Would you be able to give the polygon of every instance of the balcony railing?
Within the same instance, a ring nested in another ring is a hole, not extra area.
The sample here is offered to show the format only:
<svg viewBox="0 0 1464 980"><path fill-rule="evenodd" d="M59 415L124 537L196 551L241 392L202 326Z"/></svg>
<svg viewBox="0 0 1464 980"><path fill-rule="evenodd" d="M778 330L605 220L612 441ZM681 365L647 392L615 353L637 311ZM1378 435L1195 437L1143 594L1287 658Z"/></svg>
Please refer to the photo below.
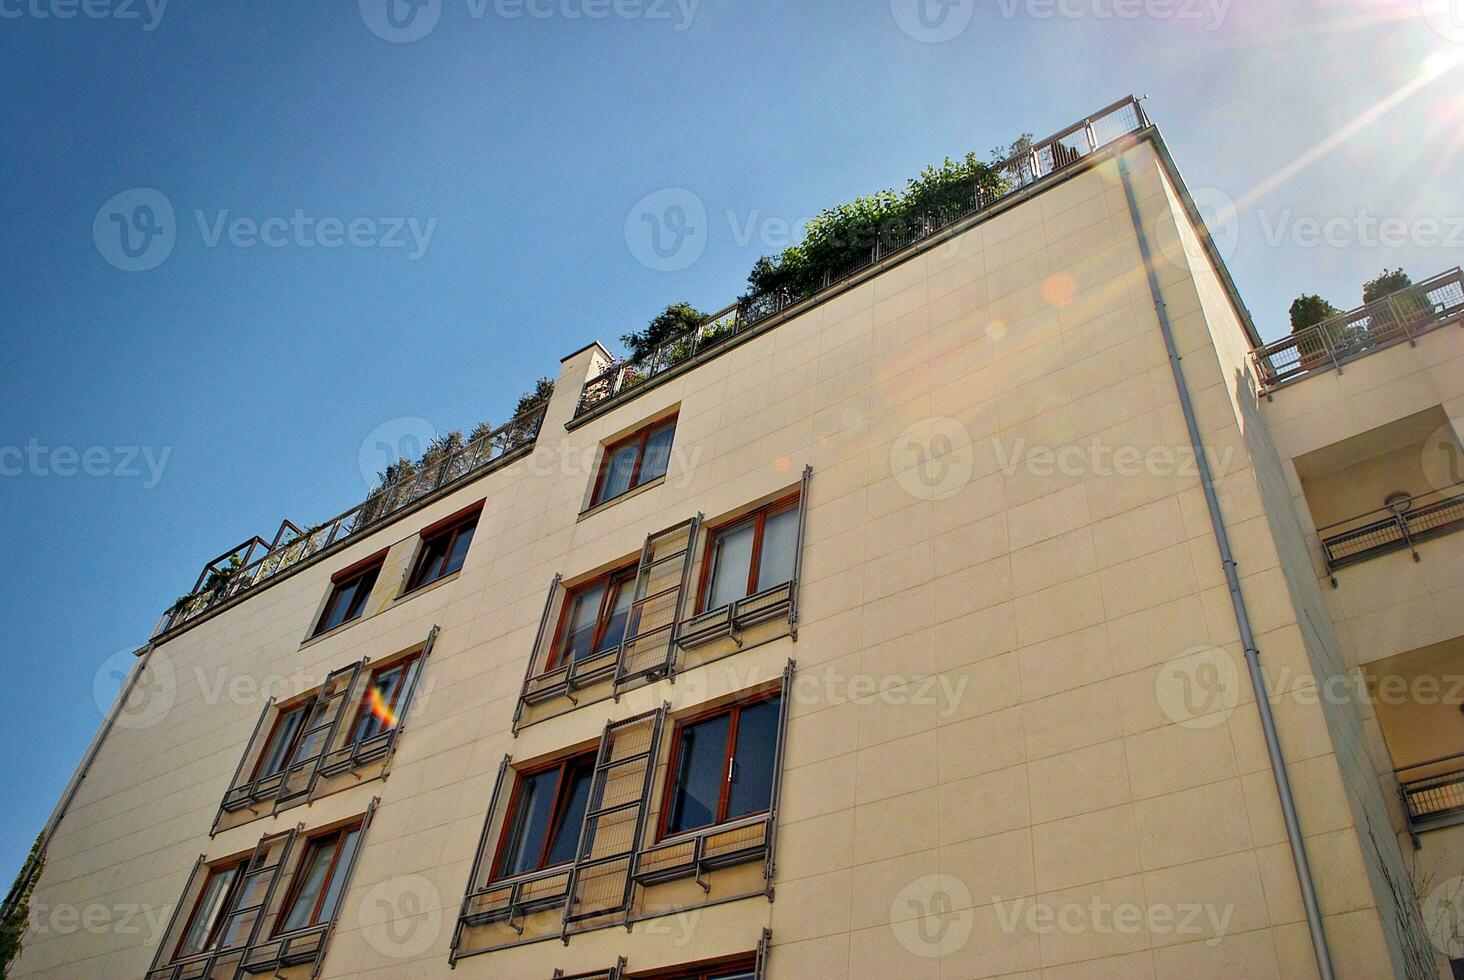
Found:
<svg viewBox="0 0 1464 980"><path fill-rule="evenodd" d="M1411 827L1415 831L1438 825L1454 817L1464 816L1464 753L1458 753L1401 768L1396 771L1403 800ZM1418 775L1422 770L1433 770L1424 775Z"/></svg>
<svg viewBox="0 0 1464 980"><path fill-rule="evenodd" d="M1036 145L1028 152L1009 159L1001 169L1009 184L1006 192L993 196L974 188L968 199L925 215L911 227L880 235L868 253L845 268L827 270L818 286L805 292L767 291L747 296L717 313L699 327L672 338L642 357L614 363L584 386L576 412L577 417L667 371L731 340L780 312L830 290L889 257L919 244L959 221L969 218L1032 184L1069 167L1111 143L1147 127L1149 122L1138 100L1130 97L1107 107Z"/></svg>
<svg viewBox="0 0 1464 980"><path fill-rule="evenodd" d="M1262 394L1286 382L1322 371L1340 369L1346 363L1397 343L1414 341L1417 336L1464 317L1464 276L1459 268L1329 319L1252 352Z"/></svg>
<svg viewBox="0 0 1464 980"><path fill-rule="evenodd" d="M1324 557L1333 585L1337 586L1336 569L1371 559L1393 551L1411 550L1415 561L1421 560L1416 543L1464 528L1464 482L1443 489L1414 496L1396 498L1383 508L1319 529Z"/></svg>
<svg viewBox="0 0 1464 980"><path fill-rule="evenodd" d="M195 592L166 612L152 633L155 637L200 616L284 572L305 563L343 540L359 535L387 517L439 490L459 483L493 463L536 442L548 403L533 409L415 473L387 485L350 510L314 528L302 530L287 522L272 545L256 537L209 564L195 586ZM204 584L222 568L226 570L224 579L210 589ZM238 568L228 572L227 561L237 557ZM253 557L262 546L266 551L261 557ZM294 535L287 538L286 528Z"/></svg>

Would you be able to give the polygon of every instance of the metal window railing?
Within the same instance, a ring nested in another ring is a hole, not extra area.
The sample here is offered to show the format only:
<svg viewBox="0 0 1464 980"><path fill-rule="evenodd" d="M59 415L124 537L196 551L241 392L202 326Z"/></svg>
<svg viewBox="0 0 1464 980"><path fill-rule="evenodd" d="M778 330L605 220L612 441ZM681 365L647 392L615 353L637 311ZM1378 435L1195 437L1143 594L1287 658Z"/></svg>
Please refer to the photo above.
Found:
<svg viewBox="0 0 1464 980"><path fill-rule="evenodd" d="M1411 828L1416 831L1446 818L1464 815L1464 753L1457 753L1400 768L1395 771ZM1427 774L1404 777L1404 773L1415 773L1426 769L1435 770Z"/></svg>
<svg viewBox="0 0 1464 980"><path fill-rule="evenodd" d="M1286 382L1324 371L1339 370L1348 362L1402 342L1414 342L1419 335L1464 317L1464 274L1457 268L1261 347L1252 352L1261 393L1265 393Z"/></svg>
<svg viewBox="0 0 1464 980"><path fill-rule="evenodd" d="M1384 507L1319 529L1324 559L1333 585L1338 585L1335 573L1337 569L1395 551L1411 550L1415 561L1422 560L1415 544L1430 538L1464 529L1464 482L1443 489L1414 496L1397 498Z"/></svg>
<svg viewBox="0 0 1464 980"><path fill-rule="evenodd" d="M895 254L927 240L954 223L978 213L1035 183L1071 166L1109 144L1146 128L1149 124L1139 100L1129 96L1033 146L1031 150L1010 159L999 169L1009 184L1005 193L992 196L974 187L969 195L942 205L908 226L879 235L867 254L844 268L826 270L818 286L803 293L781 290L761 292L745 297L715 314L697 328L670 339L643 356L615 363L585 384L575 413L577 417L639 386L651 378L697 357L793 306L812 299Z"/></svg>
<svg viewBox="0 0 1464 980"><path fill-rule="evenodd" d="M166 612L152 633L155 638L241 595L285 571L303 565L336 544L367 531L383 519L413 503L461 481L514 452L536 443L548 403L533 409L419 471L377 490L367 500L317 527L305 530L286 521L273 544L255 537L206 566L192 594ZM213 588L203 587L211 574L236 557L239 567ZM262 547L265 553L254 558Z"/></svg>

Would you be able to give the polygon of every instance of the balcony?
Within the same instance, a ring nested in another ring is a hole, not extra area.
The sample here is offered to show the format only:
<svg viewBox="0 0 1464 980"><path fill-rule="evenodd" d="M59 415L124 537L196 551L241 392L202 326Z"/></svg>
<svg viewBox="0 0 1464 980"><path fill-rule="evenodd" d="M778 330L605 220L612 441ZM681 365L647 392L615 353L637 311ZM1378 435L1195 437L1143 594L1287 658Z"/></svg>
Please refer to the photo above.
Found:
<svg viewBox="0 0 1464 980"><path fill-rule="evenodd" d="M1414 833L1455 822L1464 817L1464 753L1457 753L1395 770L1408 818L1410 829Z"/></svg>
<svg viewBox="0 0 1464 980"><path fill-rule="evenodd" d="M1401 342L1415 343L1418 336L1464 318L1464 273L1458 268L1349 312L1338 315L1252 352L1261 394L1268 393L1284 385L1321 372L1343 369L1344 364Z"/></svg>
<svg viewBox="0 0 1464 980"><path fill-rule="evenodd" d="M303 529L286 520L270 543L256 536L206 564L191 593L166 612L152 633L153 639L162 636L266 584L283 573L295 571L347 541L366 533L408 507L456 488L491 467L517 457L536 443L548 403L533 409L414 474L379 489L359 505L316 527Z"/></svg>
<svg viewBox="0 0 1464 980"><path fill-rule="evenodd" d="M954 226L1067 169L1125 137L1148 128L1149 122L1139 101L1130 97L1107 107L1033 146L1029 152L1008 160L1002 169L1009 186L1005 193L992 197L977 191L958 204L926 214L911 227L882 232L867 256L845 268L826 270L818 288L799 294L782 291L761 292L742 298L712 316L697 328L672 338L642 357L613 363L603 373L589 380L582 390L576 412L576 419L645 386L647 382L680 366L703 361L732 346L733 342L793 307L829 298L872 268L887 261L909 255Z"/></svg>
<svg viewBox="0 0 1464 980"><path fill-rule="evenodd" d="M1416 544L1429 539L1464 529L1464 482L1444 489L1414 496L1396 495L1383 508L1319 529L1325 561L1334 588L1338 583L1335 574L1337 569L1396 551L1409 550L1416 562L1421 560Z"/></svg>

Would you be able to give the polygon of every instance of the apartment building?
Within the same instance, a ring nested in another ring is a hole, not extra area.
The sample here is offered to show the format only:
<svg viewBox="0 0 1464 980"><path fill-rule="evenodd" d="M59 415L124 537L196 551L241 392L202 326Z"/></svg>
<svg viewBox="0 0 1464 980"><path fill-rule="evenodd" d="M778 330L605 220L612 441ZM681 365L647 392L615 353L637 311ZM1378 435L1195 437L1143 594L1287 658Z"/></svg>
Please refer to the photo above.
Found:
<svg viewBox="0 0 1464 980"><path fill-rule="evenodd" d="M1106 108L1009 162L1010 188L926 220L808 291L754 295L637 361L618 361L598 342L564 357L548 401L316 529L289 524L213 559L153 635L53 819L14 977L598 977L603 978L1448 977L1453 877L1464 873L1464 718L1449 679L1464 676L1464 535L1464 453L1464 291L1458 270L1276 344L1262 344L1157 129L1132 98Z"/></svg>

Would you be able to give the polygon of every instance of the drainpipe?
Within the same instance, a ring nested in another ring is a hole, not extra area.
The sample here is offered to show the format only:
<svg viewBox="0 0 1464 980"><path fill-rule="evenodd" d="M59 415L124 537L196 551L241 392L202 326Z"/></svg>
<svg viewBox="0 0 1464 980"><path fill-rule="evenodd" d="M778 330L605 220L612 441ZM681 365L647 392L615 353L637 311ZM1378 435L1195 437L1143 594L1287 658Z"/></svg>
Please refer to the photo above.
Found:
<svg viewBox="0 0 1464 980"><path fill-rule="evenodd" d="M7 920L33 877L62 819L68 810L122 709L147 665L154 647L151 642L139 652L137 661L126 682L109 709L101 727L89 745L82 759L45 826L33 855L28 857L20 872L14 885L0 906L0 922Z"/></svg>
<svg viewBox="0 0 1464 980"><path fill-rule="evenodd" d="M1144 228L1126 159L1121 151L1116 159L1181 406L1200 475L1215 539L1220 553L1260 717L1304 906L1314 952L1322 980L1334 980L1335 975L1291 786L1264 677L1259 663L1259 652L1237 572L1237 566L1217 496L1210 466L1175 342L1172 327L1160 289L1150 244Z"/></svg>

